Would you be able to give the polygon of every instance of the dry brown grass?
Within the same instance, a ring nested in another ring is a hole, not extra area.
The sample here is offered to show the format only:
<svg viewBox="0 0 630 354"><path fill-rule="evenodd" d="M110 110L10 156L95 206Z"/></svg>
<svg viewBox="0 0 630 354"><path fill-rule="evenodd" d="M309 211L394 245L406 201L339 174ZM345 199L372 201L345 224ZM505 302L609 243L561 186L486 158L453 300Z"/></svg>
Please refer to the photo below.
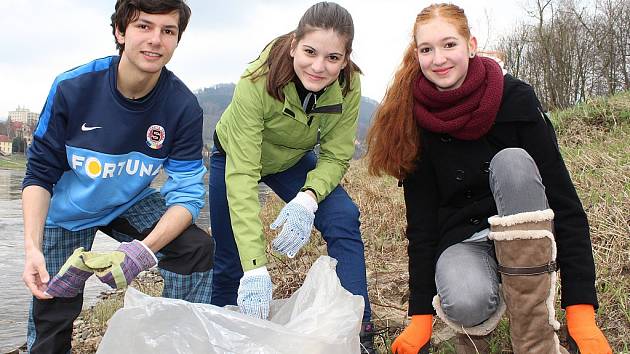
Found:
<svg viewBox="0 0 630 354"><path fill-rule="evenodd" d="M598 278L596 283L600 304L597 319L615 352L630 353L630 145L627 140L630 135L630 92L607 99L599 99L563 112L552 113L563 155L590 222L593 250ZM379 352L388 353L389 343L401 330L407 322L406 311L408 298L406 240L404 235L405 221L405 209L402 192L394 179L368 176L365 160L353 161L342 183L361 210L361 231L364 238L370 299L375 321L379 327L386 329L379 341ZM273 255L271 260L272 276L277 287L273 297L286 297L299 287L309 266L321 254L325 254L325 244L316 232L310 242L296 259L290 260ZM511 353L508 324L505 319L494 333L492 344L494 353ZM277 197L271 195L262 213L263 225L269 225L283 204ZM448 342L442 342L433 349L440 353L454 353L454 347ZM438 319L434 332L441 340L449 337L448 331L444 331L444 326ZM274 237L275 232L265 229L269 241ZM563 311L558 311L559 316L563 318Z"/></svg>
<svg viewBox="0 0 630 354"><path fill-rule="evenodd" d="M597 276L596 284L600 303L597 320L616 352L630 352L630 145L627 140L630 135L630 92L605 100L597 100L583 107L576 107L574 119L565 112L560 115L561 119L559 140L566 163L589 218ZM585 119L586 116L599 118L595 119Z"/></svg>
<svg viewBox="0 0 630 354"><path fill-rule="evenodd" d="M391 327L395 332L406 319L406 305L408 297L406 243L404 234L405 222L405 208L402 193L402 188L398 188L395 180L391 178L373 178L366 175L365 161L359 160L353 162L342 183L361 210L361 229L365 245L367 272L370 299L375 319L381 328ZM271 254L269 268L275 285L274 298L288 297L301 285L306 273L314 261L321 255L326 253L326 246L319 233L314 232L310 242L300 252L298 257L291 259ZM277 233L267 228L284 204L274 195L270 195L261 214L267 240L270 242ZM383 333L381 343L391 337L391 334Z"/></svg>
<svg viewBox="0 0 630 354"><path fill-rule="evenodd" d="M596 283L600 304L597 319L600 326L605 333L615 353L630 353L630 143L630 92L607 99L599 100L552 115L558 131L558 138L565 160L590 221L594 256L598 278ZM365 245L369 292L374 318L378 327L385 329L377 341L380 353L389 353L389 343L405 326L408 295L407 284L408 280L405 229L405 209L402 192L393 178L374 178L367 174L365 160L353 161L342 183L361 210L361 229ZM314 232L311 242L303 248L298 257L290 259L270 253L269 268L275 285L274 298L286 298L299 287L312 263L321 255L326 253L326 246L319 234ZM270 195L261 214L267 240L271 240L277 233L267 228L284 204L274 195ZM492 343L493 353L511 353L507 321L503 320L495 332ZM121 302L107 310L95 310L97 321L102 324ZM454 347L446 341L435 346L434 351L440 353L454 353ZM433 338L445 336L444 326L437 320Z"/></svg>

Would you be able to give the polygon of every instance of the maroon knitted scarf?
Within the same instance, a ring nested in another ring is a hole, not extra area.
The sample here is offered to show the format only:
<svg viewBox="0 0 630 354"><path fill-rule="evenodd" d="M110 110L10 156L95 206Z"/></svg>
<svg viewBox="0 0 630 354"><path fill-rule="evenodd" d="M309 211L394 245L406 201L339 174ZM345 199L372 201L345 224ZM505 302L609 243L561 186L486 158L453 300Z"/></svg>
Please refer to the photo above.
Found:
<svg viewBox="0 0 630 354"><path fill-rule="evenodd" d="M493 59L476 56L470 60L466 78L459 88L447 91L439 91L421 72L413 87L414 103L413 114L419 125L423 128L436 133L445 133L462 140L476 140L488 132L494 123L501 102L503 90L503 75L500 66Z"/></svg>

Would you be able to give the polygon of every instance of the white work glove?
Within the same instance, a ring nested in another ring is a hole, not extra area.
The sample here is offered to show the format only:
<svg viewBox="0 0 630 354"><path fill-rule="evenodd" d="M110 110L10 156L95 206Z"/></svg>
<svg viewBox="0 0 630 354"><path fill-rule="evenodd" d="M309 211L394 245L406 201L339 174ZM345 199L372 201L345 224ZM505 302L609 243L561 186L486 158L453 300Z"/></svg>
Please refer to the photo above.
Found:
<svg viewBox="0 0 630 354"><path fill-rule="evenodd" d="M274 230L283 225L282 229L278 236L272 242L272 247L275 251L285 254L292 259L298 252L309 240L316 212L318 208L318 204L314 198L305 192L299 192L295 198L285 205L276 219L270 226Z"/></svg>
<svg viewBox="0 0 630 354"><path fill-rule="evenodd" d="M265 266L244 272L243 276L240 280L240 284L238 289L237 302L239 308L242 313L258 318L267 319L269 315L270 305L272 297L272 282L266 267Z"/></svg>

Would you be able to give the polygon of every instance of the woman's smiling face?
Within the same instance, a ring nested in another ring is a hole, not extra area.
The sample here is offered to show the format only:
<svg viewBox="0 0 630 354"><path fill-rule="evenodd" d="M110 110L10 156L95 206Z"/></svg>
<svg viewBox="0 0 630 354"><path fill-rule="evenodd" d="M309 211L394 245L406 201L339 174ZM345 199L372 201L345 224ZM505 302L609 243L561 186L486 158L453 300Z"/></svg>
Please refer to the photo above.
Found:
<svg viewBox="0 0 630 354"><path fill-rule="evenodd" d="M424 76L433 83L435 84L438 89L443 91L456 89L460 87L466 78L470 56L476 49L476 39L472 36L469 41L458 32L456 27L442 17L438 17L418 26L415 35L417 48L416 52L421 70Z"/></svg>
<svg viewBox="0 0 630 354"><path fill-rule="evenodd" d="M303 38L298 41L293 40L290 54L293 58L294 71L306 89L313 92L317 92L328 86L338 78L341 71L347 64L346 50L346 39L331 29L316 29L305 34Z"/></svg>

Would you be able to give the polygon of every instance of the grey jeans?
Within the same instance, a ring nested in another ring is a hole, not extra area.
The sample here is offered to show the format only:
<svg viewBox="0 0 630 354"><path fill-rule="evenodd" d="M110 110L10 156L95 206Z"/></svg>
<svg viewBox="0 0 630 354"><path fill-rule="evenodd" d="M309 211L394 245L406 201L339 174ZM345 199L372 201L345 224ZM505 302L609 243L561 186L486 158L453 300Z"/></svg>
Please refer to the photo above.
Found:
<svg viewBox="0 0 630 354"><path fill-rule="evenodd" d="M487 239L487 229L470 236L475 242L461 242L446 249L440 256L436 265L435 280L443 311L450 320L465 327L471 327L486 321L496 310L499 303L499 279L493 243ZM535 162L525 150L518 148L508 148L502 150L495 155L490 164L489 183L500 216L547 209L548 205L544 186ZM480 233L486 236L480 238Z"/></svg>

